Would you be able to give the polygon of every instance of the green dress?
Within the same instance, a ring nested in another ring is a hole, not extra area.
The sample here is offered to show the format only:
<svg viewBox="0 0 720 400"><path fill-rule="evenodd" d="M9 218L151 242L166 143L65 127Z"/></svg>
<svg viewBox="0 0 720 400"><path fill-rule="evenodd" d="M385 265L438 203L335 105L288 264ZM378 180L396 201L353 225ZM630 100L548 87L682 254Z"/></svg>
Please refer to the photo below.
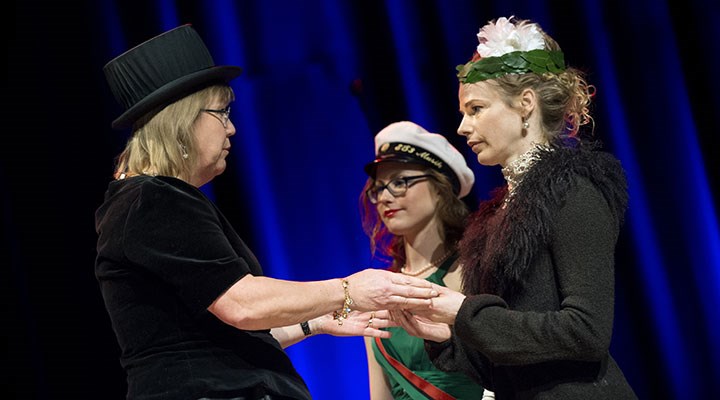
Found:
<svg viewBox="0 0 720 400"><path fill-rule="evenodd" d="M423 339L409 335L403 328L397 327L383 328L393 333L390 339L375 339L372 344L374 356L388 378L393 399L413 400L420 399L481 399L484 389L462 373L450 373L440 371L433 365L425 351ZM448 268L452 265L457 258L457 253L441 264L436 271L425 280L444 286L443 278L447 273ZM405 368L413 372L418 378L406 378L401 371ZM433 394L438 388L447 395L438 396ZM437 388L423 389L426 385L423 381L428 382ZM384 350L378 346L377 341L381 342ZM394 365L396 359L402 366Z"/></svg>

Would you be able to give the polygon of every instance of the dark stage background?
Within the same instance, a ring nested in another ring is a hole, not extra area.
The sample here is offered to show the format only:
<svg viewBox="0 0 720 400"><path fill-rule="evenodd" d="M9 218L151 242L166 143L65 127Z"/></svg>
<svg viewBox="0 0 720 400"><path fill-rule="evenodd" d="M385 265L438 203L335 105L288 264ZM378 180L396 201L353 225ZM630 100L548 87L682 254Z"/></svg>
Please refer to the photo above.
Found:
<svg viewBox="0 0 720 400"><path fill-rule="evenodd" d="M630 187L630 207L618 247L616 317L612 352L641 399L720 399L720 241L718 233L718 153L716 142L720 86L719 2L694 0L556 1L231 1L56 1L20 1L4 6L6 62L2 64L3 126L0 172L2 231L3 334L7 338L1 382L10 399L123 399L126 382L118 361L118 349L94 277L95 237L93 216L112 173L113 159L123 147L127 132L112 132L109 124L121 111L107 89L101 69L105 62L131 46L182 23L192 23L208 43L217 63L243 65L245 73L233 83L237 95L232 118L238 130L226 173L204 188L256 252L269 276L301 281L346 276L366 266L376 266L360 227L357 199L364 180L362 166L372 158L372 135L387 123L407 119L446 135L474 161L474 157L455 133L458 122L455 67L468 59L477 44L477 29L491 18L514 15L539 21L560 43L570 64L585 69L596 86L596 133L627 168ZM367 399L368 395L364 349L361 338L314 337L287 349L317 399ZM485 168L472 161L478 182L468 201L472 207L502 180L498 168Z"/></svg>

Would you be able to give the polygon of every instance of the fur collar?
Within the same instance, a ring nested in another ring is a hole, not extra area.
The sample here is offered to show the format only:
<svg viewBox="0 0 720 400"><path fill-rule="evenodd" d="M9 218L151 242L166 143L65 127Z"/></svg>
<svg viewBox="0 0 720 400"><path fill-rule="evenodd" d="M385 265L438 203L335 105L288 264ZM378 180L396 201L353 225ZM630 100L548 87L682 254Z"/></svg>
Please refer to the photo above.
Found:
<svg viewBox="0 0 720 400"><path fill-rule="evenodd" d="M494 189L492 198L481 203L478 210L469 217L468 226L459 244L461 263L467 267L463 269L464 292L468 294L479 293L494 293L507 299L521 292L528 271L537 252L550 241L551 233L551 220L564 203L567 194L576 184L579 178L585 178L598 188L607 201L620 227L627 204L627 192L625 176L619 161L608 153L588 148L572 148L556 146L552 151L544 150L539 161L529 170L505 209L501 207L507 192L507 186Z"/></svg>

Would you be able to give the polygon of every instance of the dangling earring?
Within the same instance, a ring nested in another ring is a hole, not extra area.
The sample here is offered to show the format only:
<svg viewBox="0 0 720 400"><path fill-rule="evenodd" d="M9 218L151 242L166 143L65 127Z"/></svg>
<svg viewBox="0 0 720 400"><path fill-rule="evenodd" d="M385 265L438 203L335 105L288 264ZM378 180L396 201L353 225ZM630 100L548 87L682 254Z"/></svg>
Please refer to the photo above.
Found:
<svg viewBox="0 0 720 400"><path fill-rule="evenodd" d="M527 130L529 127L529 123L526 121L524 121L523 124L523 129Z"/></svg>
<svg viewBox="0 0 720 400"><path fill-rule="evenodd" d="M182 144L180 144L183 153L182 155L183 159L188 159L189 156L186 149L186 146Z"/></svg>

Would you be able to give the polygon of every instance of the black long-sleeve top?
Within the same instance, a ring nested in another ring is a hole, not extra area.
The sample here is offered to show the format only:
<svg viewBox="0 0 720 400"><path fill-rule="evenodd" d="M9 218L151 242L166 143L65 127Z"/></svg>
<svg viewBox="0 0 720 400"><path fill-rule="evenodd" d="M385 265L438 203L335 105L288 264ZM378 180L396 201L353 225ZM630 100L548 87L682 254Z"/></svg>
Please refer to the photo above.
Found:
<svg viewBox="0 0 720 400"><path fill-rule="evenodd" d="M480 235L480 239L462 240L469 259L481 260L485 263L474 268L489 268L496 284L490 287L503 288L501 293L484 292L481 283L465 289L468 296L458 311L451 339L443 343L426 341L426 347L436 365L442 370L461 370L495 393L496 400L543 399L636 399L635 395L609 352L612 333L614 306L614 252L626 202L624 177L618 163L607 155L571 149L557 149L546 154L526 175L506 208L500 207L506 191L499 191L496 197L484 204L474 217L468 232Z"/></svg>

